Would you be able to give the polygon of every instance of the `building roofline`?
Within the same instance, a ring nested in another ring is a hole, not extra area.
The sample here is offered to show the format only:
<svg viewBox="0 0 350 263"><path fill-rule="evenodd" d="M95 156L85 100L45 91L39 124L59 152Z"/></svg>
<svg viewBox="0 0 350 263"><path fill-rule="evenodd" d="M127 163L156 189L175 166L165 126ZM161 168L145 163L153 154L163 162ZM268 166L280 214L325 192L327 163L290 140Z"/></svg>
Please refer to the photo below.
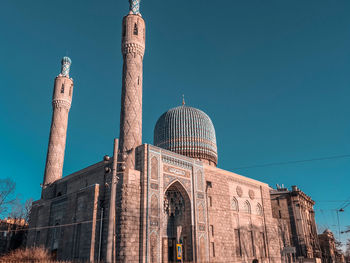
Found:
<svg viewBox="0 0 350 263"><path fill-rule="evenodd" d="M101 161L93 164L89 166L77 171L65 176L62 178L54 182L54 183L59 182L63 182L72 178L76 176L78 176L85 173L96 169L111 163L113 158L109 158L111 159L108 161Z"/></svg>
<svg viewBox="0 0 350 263"><path fill-rule="evenodd" d="M203 167L206 169L215 170L220 170L220 174L221 173L228 176L234 176L234 177L239 179L244 180L249 183L261 186L271 188L268 184L242 175L220 168L203 163Z"/></svg>

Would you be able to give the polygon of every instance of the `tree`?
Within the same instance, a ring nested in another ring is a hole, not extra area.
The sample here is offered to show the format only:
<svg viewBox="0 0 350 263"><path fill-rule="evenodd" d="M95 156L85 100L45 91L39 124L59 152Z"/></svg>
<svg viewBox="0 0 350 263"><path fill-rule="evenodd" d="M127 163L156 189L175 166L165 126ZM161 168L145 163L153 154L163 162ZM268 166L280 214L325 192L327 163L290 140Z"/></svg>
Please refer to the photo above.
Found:
<svg viewBox="0 0 350 263"><path fill-rule="evenodd" d="M28 223L29 219L31 211L33 200L32 198L28 199L27 199L24 205L24 213L25 217L24 218Z"/></svg>
<svg viewBox="0 0 350 263"><path fill-rule="evenodd" d="M346 245L345 256L348 258L350 258L350 239L348 239Z"/></svg>
<svg viewBox="0 0 350 263"><path fill-rule="evenodd" d="M23 219L27 222L28 222L31 208L33 200L32 198L28 199L24 204L22 203L21 202L19 198L16 198L13 203L11 207L11 211L9 215L9 217L16 219Z"/></svg>
<svg viewBox="0 0 350 263"><path fill-rule="evenodd" d="M339 241L334 237L335 248L338 253L342 253L342 245L341 241Z"/></svg>
<svg viewBox="0 0 350 263"><path fill-rule="evenodd" d="M18 198L17 197L11 207L11 212L9 213L9 217L12 223L11 224L11 229L12 233L10 241L10 248L13 249L24 246L26 242L27 238L28 228L28 221L32 203L32 199L28 199L25 203L21 203L20 199Z"/></svg>
<svg viewBox="0 0 350 263"><path fill-rule="evenodd" d="M5 213L8 212L9 207L15 202L16 198L14 197L15 187L15 183L12 179L8 178L4 178L6 179L0 179L0 216L4 216Z"/></svg>

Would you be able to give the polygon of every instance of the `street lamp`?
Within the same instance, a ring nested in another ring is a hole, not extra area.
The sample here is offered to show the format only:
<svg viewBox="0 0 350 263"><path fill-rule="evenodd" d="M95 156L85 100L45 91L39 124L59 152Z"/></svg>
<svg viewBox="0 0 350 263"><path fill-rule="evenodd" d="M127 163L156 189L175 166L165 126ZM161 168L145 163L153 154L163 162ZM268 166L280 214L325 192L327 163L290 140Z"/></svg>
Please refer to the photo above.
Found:
<svg viewBox="0 0 350 263"><path fill-rule="evenodd" d="M114 139L114 151L113 155L112 176L112 181L110 198L108 227L107 248L106 262L109 263L115 262L115 223L116 209L115 205L116 199L116 184L118 183L119 177L116 175L119 173L123 173L126 168L125 161L128 156L126 153L118 153L118 139ZM118 154L122 154L122 161L118 163ZM109 167L105 167L106 172L110 173L111 169ZM120 168L122 172L118 172L118 164L121 164Z"/></svg>

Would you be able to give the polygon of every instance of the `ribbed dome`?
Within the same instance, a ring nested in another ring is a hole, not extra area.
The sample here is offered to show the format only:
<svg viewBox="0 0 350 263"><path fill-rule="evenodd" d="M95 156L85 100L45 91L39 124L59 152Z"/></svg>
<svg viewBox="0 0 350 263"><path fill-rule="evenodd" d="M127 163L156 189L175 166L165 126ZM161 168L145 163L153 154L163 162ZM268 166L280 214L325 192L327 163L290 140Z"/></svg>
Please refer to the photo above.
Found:
<svg viewBox="0 0 350 263"><path fill-rule="evenodd" d="M166 149L186 156L203 160L207 160L209 164L217 165L217 150L215 130L211 119L201 110L183 105L178 107L173 108L161 115L156 124L154 131L154 145Z"/></svg>

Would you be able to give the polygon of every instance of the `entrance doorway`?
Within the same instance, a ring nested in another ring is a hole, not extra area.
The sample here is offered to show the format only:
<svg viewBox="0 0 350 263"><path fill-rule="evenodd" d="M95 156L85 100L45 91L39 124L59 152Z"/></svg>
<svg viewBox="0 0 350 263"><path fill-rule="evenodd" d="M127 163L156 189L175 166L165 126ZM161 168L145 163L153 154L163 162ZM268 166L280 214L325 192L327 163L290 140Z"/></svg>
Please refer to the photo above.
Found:
<svg viewBox="0 0 350 263"><path fill-rule="evenodd" d="M163 232L165 235L163 239L163 263L177 262L176 244L182 244L182 261L193 261L192 240L191 211L191 207L190 200L186 191L179 182L175 182L166 190L164 198L164 204L165 224L166 228Z"/></svg>

